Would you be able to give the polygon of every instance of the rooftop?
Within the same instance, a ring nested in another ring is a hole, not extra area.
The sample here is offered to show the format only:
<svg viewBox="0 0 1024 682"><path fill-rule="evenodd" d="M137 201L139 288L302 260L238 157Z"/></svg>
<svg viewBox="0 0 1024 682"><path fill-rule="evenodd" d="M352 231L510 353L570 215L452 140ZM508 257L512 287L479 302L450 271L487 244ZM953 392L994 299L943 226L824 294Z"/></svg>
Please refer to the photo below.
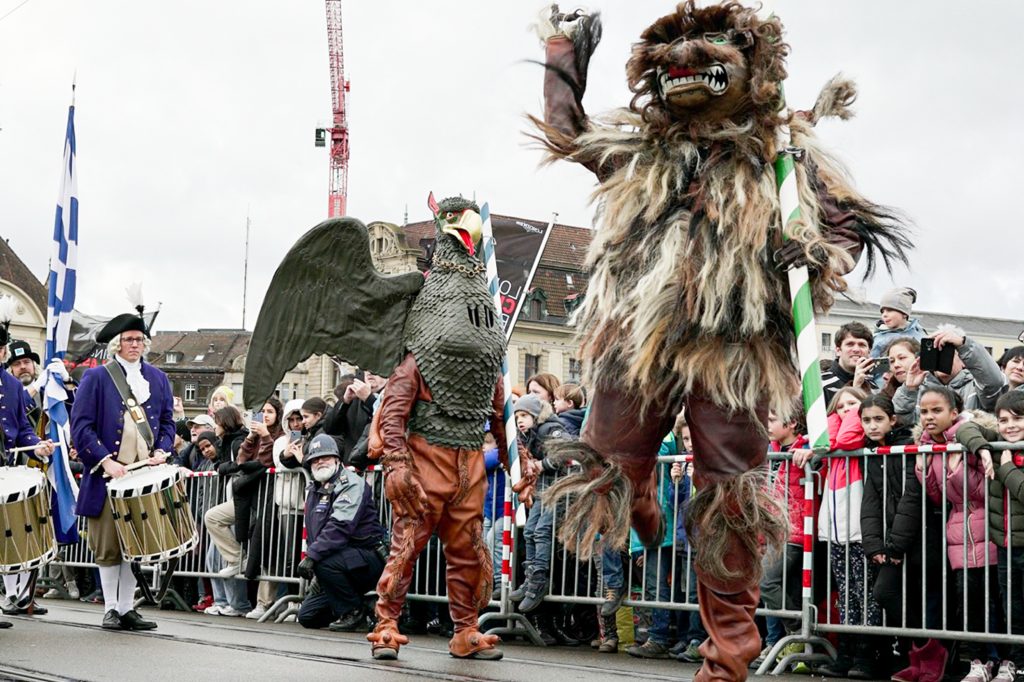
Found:
<svg viewBox="0 0 1024 682"><path fill-rule="evenodd" d="M11 247L6 239L0 237L0 279L9 282L26 293L45 317L47 309L47 293L46 286L34 276L29 268L17 255Z"/></svg>
<svg viewBox="0 0 1024 682"><path fill-rule="evenodd" d="M201 329L197 331L160 331L153 336L151 349L147 358L150 363L166 368L201 371L225 371L230 369L232 361L246 353L252 333L242 329Z"/></svg>

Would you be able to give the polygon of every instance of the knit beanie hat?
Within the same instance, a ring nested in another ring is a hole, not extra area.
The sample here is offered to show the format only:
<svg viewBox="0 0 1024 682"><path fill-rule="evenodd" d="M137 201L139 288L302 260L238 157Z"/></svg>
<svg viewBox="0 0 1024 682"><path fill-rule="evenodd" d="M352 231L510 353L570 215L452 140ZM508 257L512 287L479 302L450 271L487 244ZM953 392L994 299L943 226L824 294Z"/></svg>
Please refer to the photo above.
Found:
<svg viewBox="0 0 1024 682"><path fill-rule="evenodd" d="M881 299L880 308L887 308L901 312L909 317L911 314L913 303L916 302L917 293L914 289L906 287L891 289Z"/></svg>
<svg viewBox="0 0 1024 682"><path fill-rule="evenodd" d="M535 395L531 394L527 394L516 400L514 407L514 412L525 412L532 415L534 418L538 418L542 410L542 401Z"/></svg>

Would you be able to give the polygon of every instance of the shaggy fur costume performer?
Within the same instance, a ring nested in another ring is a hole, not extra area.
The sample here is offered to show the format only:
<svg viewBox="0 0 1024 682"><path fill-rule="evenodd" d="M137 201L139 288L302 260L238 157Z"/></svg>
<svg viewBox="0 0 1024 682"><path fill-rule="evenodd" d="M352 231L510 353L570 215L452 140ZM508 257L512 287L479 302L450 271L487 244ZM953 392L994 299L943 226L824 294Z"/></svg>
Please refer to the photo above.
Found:
<svg viewBox="0 0 1024 682"><path fill-rule="evenodd" d="M571 496L570 506L560 538L589 555L597 532L613 545L623 545L630 523L647 544L659 543L664 527L652 483L658 444L684 407L694 440L697 493L687 513L694 537L701 614L710 636L701 648L706 660L697 679L744 679L761 646L752 615L758 601L761 543L777 548L785 539L786 519L765 485L768 409L786 417L799 391L786 268L808 264L816 309L827 310L863 251L872 270L876 260L904 260L908 244L892 212L859 196L838 162L818 145L811 128L820 116L847 118L856 93L852 83L836 78L825 87L813 111L780 118L786 47L778 18L760 20L754 10L732 2L702 9L687 1L646 29L633 48L625 73L634 96L629 106L596 121L585 116L582 105L588 60L601 35L597 15L563 14L553 5L538 27L546 48L545 120L533 119L550 161L562 159L582 164L597 175L598 227L587 259L591 276L578 323L588 383L593 389L590 414L580 442L556 446L560 457L584 463L584 474L564 479L546 492L552 501ZM804 220L784 240L773 163L778 152L778 127L788 123L798 155L797 175ZM529 495L530 479L519 483L519 493Z"/></svg>

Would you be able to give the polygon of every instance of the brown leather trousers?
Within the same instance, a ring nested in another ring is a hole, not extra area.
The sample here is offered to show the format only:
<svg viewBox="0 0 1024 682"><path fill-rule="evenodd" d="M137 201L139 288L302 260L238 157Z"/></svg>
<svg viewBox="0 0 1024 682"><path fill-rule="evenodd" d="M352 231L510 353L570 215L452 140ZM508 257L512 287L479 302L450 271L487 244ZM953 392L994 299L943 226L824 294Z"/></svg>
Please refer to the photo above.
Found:
<svg viewBox="0 0 1024 682"><path fill-rule="evenodd" d="M390 554L379 582L376 612L378 619L377 631L398 630L397 622L410 585L417 557L436 531L443 545L447 567L446 578L449 610L456 631L449 647L455 656L467 656L475 651L490 648L498 638L476 634L479 610L489 602L492 589L492 567L490 555L482 536L482 514L486 484L486 472L481 451L431 446L421 436L411 435L407 441L412 455L412 468L427 497L426 512L422 518L396 517L393 521Z"/></svg>
<svg viewBox="0 0 1024 682"><path fill-rule="evenodd" d="M661 513L652 476L660 443L671 430L678 410L685 405L694 450L695 486L699 488L726 481L764 464L769 443L763 426L766 422L767 408L755 416L733 413L715 404L698 390L678 400L653 401L646 411L632 395L613 388L599 388L592 397L590 411L582 436L584 442L620 466L633 485L632 525L641 538L650 539L656 537ZM736 538L732 540L725 561L730 568L739 569L744 576L730 583L713 583L698 570L698 595L701 617L710 638L699 647L706 660L695 678L699 682L714 680L746 680L748 663L757 657L762 644L754 620L754 611L759 599L759 587L754 577L761 557L751 555ZM692 542L700 543L699 533Z"/></svg>

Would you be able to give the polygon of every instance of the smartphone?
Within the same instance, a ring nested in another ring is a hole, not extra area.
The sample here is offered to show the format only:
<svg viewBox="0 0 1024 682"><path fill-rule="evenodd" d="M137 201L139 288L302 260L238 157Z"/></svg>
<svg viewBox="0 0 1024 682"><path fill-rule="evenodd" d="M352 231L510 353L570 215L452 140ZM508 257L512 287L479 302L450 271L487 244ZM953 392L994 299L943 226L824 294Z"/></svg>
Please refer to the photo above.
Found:
<svg viewBox="0 0 1024 682"><path fill-rule="evenodd" d="M263 423L263 413L261 409L252 413L251 417L251 421L259 423Z"/></svg>
<svg viewBox="0 0 1024 682"><path fill-rule="evenodd" d="M884 357L880 357L875 360L874 369L878 374L884 373L890 371L890 363L889 359Z"/></svg>
<svg viewBox="0 0 1024 682"><path fill-rule="evenodd" d="M955 347L951 344L946 344L941 350L936 347L932 338L923 338L921 341L920 364L920 368L925 371L938 372L949 374L952 370L955 351Z"/></svg>
<svg viewBox="0 0 1024 682"><path fill-rule="evenodd" d="M289 442L296 442L302 439L302 435L301 431L290 431L289 438Z"/></svg>

